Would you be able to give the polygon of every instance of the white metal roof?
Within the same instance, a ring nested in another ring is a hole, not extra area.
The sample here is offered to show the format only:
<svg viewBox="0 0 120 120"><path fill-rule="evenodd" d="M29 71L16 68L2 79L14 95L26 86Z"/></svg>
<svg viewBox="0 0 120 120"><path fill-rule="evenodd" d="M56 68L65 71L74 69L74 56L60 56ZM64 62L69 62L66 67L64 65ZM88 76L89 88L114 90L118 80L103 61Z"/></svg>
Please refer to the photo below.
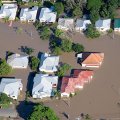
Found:
<svg viewBox="0 0 120 120"><path fill-rule="evenodd" d="M111 20L112 19L103 19L105 20L99 19L98 22L97 20L95 24L96 28L110 28Z"/></svg>
<svg viewBox="0 0 120 120"><path fill-rule="evenodd" d="M87 25L92 23L91 22L90 20L78 19L77 19L76 23L76 27L77 27L81 28L86 29Z"/></svg>
<svg viewBox="0 0 120 120"><path fill-rule="evenodd" d="M56 20L57 13L56 12L52 12L52 9L48 8L42 8L40 14L39 18L40 22L53 22L53 24Z"/></svg>
<svg viewBox="0 0 120 120"><path fill-rule="evenodd" d="M16 16L17 8L18 8L16 4L3 4L2 8L1 6L0 14L0 18L10 17L9 18L9 20L14 20Z"/></svg>
<svg viewBox="0 0 120 120"><path fill-rule="evenodd" d="M50 71L54 72L57 71L57 68L59 64L59 56L50 56L49 54L45 53L46 54L42 54L41 59L41 63L39 69L41 71Z"/></svg>
<svg viewBox="0 0 120 120"><path fill-rule="evenodd" d="M20 20L31 20L35 21L36 19L37 12L38 10L38 6L34 6L34 7L31 8L33 9L26 8L22 8L20 14Z"/></svg>

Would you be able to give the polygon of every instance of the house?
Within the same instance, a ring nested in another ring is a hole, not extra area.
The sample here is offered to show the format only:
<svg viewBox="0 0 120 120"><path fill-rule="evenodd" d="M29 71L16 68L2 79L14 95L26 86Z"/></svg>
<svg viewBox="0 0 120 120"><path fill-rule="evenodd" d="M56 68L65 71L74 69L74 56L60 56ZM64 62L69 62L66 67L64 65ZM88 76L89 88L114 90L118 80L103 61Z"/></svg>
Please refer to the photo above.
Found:
<svg viewBox="0 0 120 120"><path fill-rule="evenodd" d="M55 23L56 22L56 18L57 14L55 11L54 13L52 8L42 8L40 14L39 19L41 23Z"/></svg>
<svg viewBox="0 0 120 120"><path fill-rule="evenodd" d="M74 19L68 18L59 18L58 23L58 24L57 28L63 30L67 31L68 30L73 30L74 28Z"/></svg>
<svg viewBox="0 0 120 120"><path fill-rule="evenodd" d="M4 108L0 109L0 117L11 118L17 118L18 113L17 112L15 109L11 108L7 108L3 109Z"/></svg>
<svg viewBox="0 0 120 120"><path fill-rule="evenodd" d="M96 21L95 26L97 30L102 32L110 30L111 23L111 19L103 19L105 20L99 19L100 20Z"/></svg>
<svg viewBox="0 0 120 120"><path fill-rule="evenodd" d="M22 8L20 14L20 19L23 23L24 21L31 22L35 22L36 20L37 13L38 9L38 6L35 6L31 8Z"/></svg>
<svg viewBox="0 0 120 120"><path fill-rule="evenodd" d="M7 18L8 16L9 20L15 20L16 15L17 11L17 7L18 8L16 4L3 4L3 6L1 6L0 15L0 19Z"/></svg>
<svg viewBox="0 0 120 120"><path fill-rule="evenodd" d="M33 98L41 98L41 99L46 97L50 97L54 95L54 88L58 87L57 86L58 80L58 76L50 76L47 74L36 74L33 81L34 82L33 86L32 93Z"/></svg>
<svg viewBox="0 0 120 120"><path fill-rule="evenodd" d="M92 23L91 22L90 20L81 19L77 19L75 27L75 29L77 32L84 31L86 30L88 25Z"/></svg>
<svg viewBox="0 0 120 120"><path fill-rule="evenodd" d="M13 54L9 56L8 55L7 63L13 68L27 68L28 64L28 56L24 55L17 54Z"/></svg>
<svg viewBox="0 0 120 120"><path fill-rule="evenodd" d="M59 62L59 56L52 56L49 54L45 53L41 55L41 62L39 68L40 71L45 72L52 73L57 71L58 70Z"/></svg>
<svg viewBox="0 0 120 120"><path fill-rule="evenodd" d="M28 0L22 0L22 2L27 3L30 1Z"/></svg>
<svg viewBox="0 0 120 120"><path fill-rule="evenodd" d="M114 31L116 32L120 32L120 18L115 18L114 21Z"/></svg>
<svg viewBox="0 0 120 120"><path fill-rule="evenodd" d="M104 53L98 53L100 52L93 53L95 52L89 53L90 52L86 53L88 52L85 52L81 53L77 55L78 59L78 61L81 65L83 67L92 67L99 68L102 64L104 57Z"/></svg>
<svg viewBox="0 0 120 120"><path fill-rule="evenodd" d="M10 78L3 78L1 79L0 88L0 93L4 93L8 95L10 97L14 99L17 99L19 94L23 87L21 80L22 79Z"/></svg>
<svg viewBox="0 0 120 120"><path fill-rule="evenodd" d="M83 89L83 88L86 82L87 83L88 83L92 80L93 76L93 71L85 70L74 70L73 75L69 77L63 77L62 81L61 90L61 97L69 97L70 94L75 94L76 89Z"/></svg>

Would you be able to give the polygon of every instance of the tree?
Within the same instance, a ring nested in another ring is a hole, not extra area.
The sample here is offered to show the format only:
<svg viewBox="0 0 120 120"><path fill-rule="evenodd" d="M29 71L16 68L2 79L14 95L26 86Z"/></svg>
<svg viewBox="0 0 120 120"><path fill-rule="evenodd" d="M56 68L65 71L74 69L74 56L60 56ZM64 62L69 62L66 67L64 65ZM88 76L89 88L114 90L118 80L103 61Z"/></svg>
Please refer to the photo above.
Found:
<svg viewBox="0 0 120 120"><path fill-rule="evenodd" d="M77 6L73 9L73 13L72 13L74 17L82 17L82 11L80 7L78 6Z"/></svg>
<svg viewBox="0 0 120 120"><path fill-rule="evenodd" d="M2 4L2 0L0 0L0 6L4 5Z"/></svg>
<svg viewBox="0 0 120 120"><path fill-rule="evenodd" d="M50 108L43 105L44 104L41 104L34 106L33 110L28 119L29 120L59 120L59 119L56 115L54 111Z"/></svg>
<svg viewBox="0 0 120 120"><path fill-rule="evenodd" d="M95 24L95 23L99 18L99 12L98 8L93 8L95 9L91 9L90 12L90 19L93 24Z"/></svg>
<svg viewBox="0 0 120 120"><path fill-rule="evenodd" d="M62 51L61 48L56 46L57 47L55 47L52 49L52 53L55 55L61 55Z"/></svg>
<svg viewBox="0 0 120 120"><path fill-rule="evenodd" d="M62 2L56 2L54 6L55 7L55 11L56 11L58 16L62 14L64 11L64 7Z"/></svg>
<svg viewBox="0 0 120 120"><path fill-rule="evenodd" d="M71 52L72 50L72 42L71 41L67 39L63 39L61 45L61 49L65 52Z"/></svg>
<svg viewBox="0 0 120 120"><path fill-rule="evenodd" d="M30 57L30 66L32 70L37 70L38 66L40 62L39 58L36 58L35 56L31 56L33 57Z"/></svg>
<svg viewBox="0 0 120 120"><path fill-rule="evenodd" d="M80 16L78 15L82 16L82 12L83 6L82 0L66 0L64 5L65 7L65 11L68 16L72 16L70 15L74 16ZM73 13L73 11L74 11L74 12ZM79 12L79 13L78 14L78 12ZM77 15L76 14L77 12Z"/></svg>
<svg viewBox="0 0 120 120"><path fill-rule="evenodd" d="M50 8L52 6L54 6L53 2L49 1L44 1L44 6Z"/></svg>
<svg viewBox="0 0 120 120"><path fill-rule="evenodd" d="M84 50L84 46L78 43L77 44L73 44L72 47L73 51L77 52L77 53L85 51Z"/></svg>
<svg viewBox="0 0 120 120"><path fill-rule="evenodd" d="M102 4L102 0L87 0L87 9L89 10L93 9L97 7L98 9L98 11L103 3Z"/></svg>
<svg viewBox="0 0 120 120"><path fill-rule="evenodd" d="M0 96L0 105L3 106L11 104L9 103L12 102L12 98L8 97L5 93L1 93Z"/></svg>
<svg viewBox="0 0 120 120"><path fill-rule="evenodd" d="M58 70L56 74L58 75L56 76L63 77L66 73L66 72L70 70L71 68L72 67L68 64L64 63Z"/></svg>
<svg viewBox="0 0 120 120"><path fill-rule="evenodd" d="M54 34L55 34L56 37L60 37L63 33L63 31L59 29L56 29Z"/></svg>
<svg viewBox="0 0 120 120"><path fill-rule="evenodd" d="M11 73L12 69L11 66L9 66L6 62L6 60L1 60L0 63L0 75L9 75L7 74Z"/></svg>
<svg viewBox="0 0 120 120"><path fill-rule="evenodd" d="M105 3L101 8L100 12L100 16L103 18L109 18L109 13L107 7L107 5Z"/></svg>
<svg viewBox="0 0 120 120"><path fill-rule="evenodd" d="M31 55L34 51L34 49L26 46L23 48L25 53L29 55Z"/></svg>
<svg viewBox="0 0 120 120"><path fill-rule="evenodd" d="M100 34L93 25L88 25L88 29L86 31L86 36L89 38L96 38L100 36Z"/></svg>
<svg viewBox="0 0 120 120"><path fill-rule="evenodd" d="M41 28L40 33L40 38L43 40L48 40L49 39L51 35L51 31L49 27L47 26L43 26L45 27Z"/></svg>

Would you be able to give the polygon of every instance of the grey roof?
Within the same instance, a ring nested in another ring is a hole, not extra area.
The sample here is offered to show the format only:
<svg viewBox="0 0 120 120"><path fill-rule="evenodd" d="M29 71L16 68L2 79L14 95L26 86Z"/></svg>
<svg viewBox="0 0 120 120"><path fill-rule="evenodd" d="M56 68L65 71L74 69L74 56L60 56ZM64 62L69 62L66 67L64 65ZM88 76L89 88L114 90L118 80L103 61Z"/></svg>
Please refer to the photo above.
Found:
<svg viewBox="0 0 120 120"><path fill-rule="evenodd" d="M21 79L9 78L3 78L1 79L0 88L0 93L6 93L6 94L11 96L9 97L13 96L17 97L19 93L19 88L22 87Z"/></svg>
<svg viewBox="0 0 120 120"><path fill-rule="evenodd" d="M17 116L17 111L14 109L9 108L7 109L0 109L0 116L3 117L9 117L16 118Z"/></svg>
<svg viewBox="0 0 120 120"><path fill-rule="evenodd" d="M18 67L26 66L27 68L28 64L28 56L24 55L16 54L12 54L12 55L8 57L7 62L12 68L13 66L13 68L17 66Z"/></svg>
<svg viewBox="0 0 120 120"><path fill-rule="evenodd" d="M34 78L34 83L32 93L33 95L34 93L39 91L40 92L46 92L51 93L52 87L53 84L57 84L58 82L58 76L50 76L47 74L36 74L36 76Z"/></svg>

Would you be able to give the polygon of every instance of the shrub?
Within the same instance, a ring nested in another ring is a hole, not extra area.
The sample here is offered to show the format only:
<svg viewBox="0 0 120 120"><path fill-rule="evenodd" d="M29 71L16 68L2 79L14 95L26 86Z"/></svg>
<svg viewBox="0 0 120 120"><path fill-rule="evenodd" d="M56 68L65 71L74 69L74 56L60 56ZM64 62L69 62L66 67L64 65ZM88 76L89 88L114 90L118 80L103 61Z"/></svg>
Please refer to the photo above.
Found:
<svg viewBox="0 0 120 120"><path fill-rule="evenodd" d="M106 32L111 33L113 32L113 29L111 28Z"/></svg>
<svg viewBox="0 0 120 120"><path fill-rule="evenodd" d="M37 30L42 27L42 25L38 20L34 23L33 24Z"/></svg>
<svg viewBox="0 0 120 120"><path fill-rule="evenodd" d="M37 58L33 56L31 57L30 58L30 66L32 70L37 70L38 66L40 62L39 58Z"/></svg>
<svg viewBox="0 0 120 120"><path fill-rule="evenodd" d="M99 30L98 32L95 27L92 25L88 25L88 29L86 31L86 36L89 38L96 38L100 36Z"/></svg>
<svg viewBox="0 0 120 120"><path fill-rule="evenodd" d="M73 44L72 46L72 50L79 53L79 52L83 52L84 50L84 46L78 43L77 44Z"/></svg>
<svg viewBox="0 0 120 120"><path fill-rule="evenodd" d="M63 77L66 73L66 72L70 70L71 68L71 66L70 65L65 63L65 64L62 65L59 69L56 74L58 75L56 76Z"/></svg>
<svg viewBox="0 0 120 120"><path fill-rule="evenodd" d="M60 99L61 97L61 92L59 91L55 91L54 93L54 97Z"/></svg>
<svg viewBox="0 0 120 120"><path fill-rule="evenodd" d="M72 50L72 42L71 41L67 39L63 39L61 45L61 49L65 52L71 52Z"/></svg>
<svg viewBox="0 0 120 120"><path fill-rule="evenodd" d="M9 66L6 62L6 60L1 60L0 63L0 75L9 75L7 74L11 73L12 69L11 66Z"/></svg>

